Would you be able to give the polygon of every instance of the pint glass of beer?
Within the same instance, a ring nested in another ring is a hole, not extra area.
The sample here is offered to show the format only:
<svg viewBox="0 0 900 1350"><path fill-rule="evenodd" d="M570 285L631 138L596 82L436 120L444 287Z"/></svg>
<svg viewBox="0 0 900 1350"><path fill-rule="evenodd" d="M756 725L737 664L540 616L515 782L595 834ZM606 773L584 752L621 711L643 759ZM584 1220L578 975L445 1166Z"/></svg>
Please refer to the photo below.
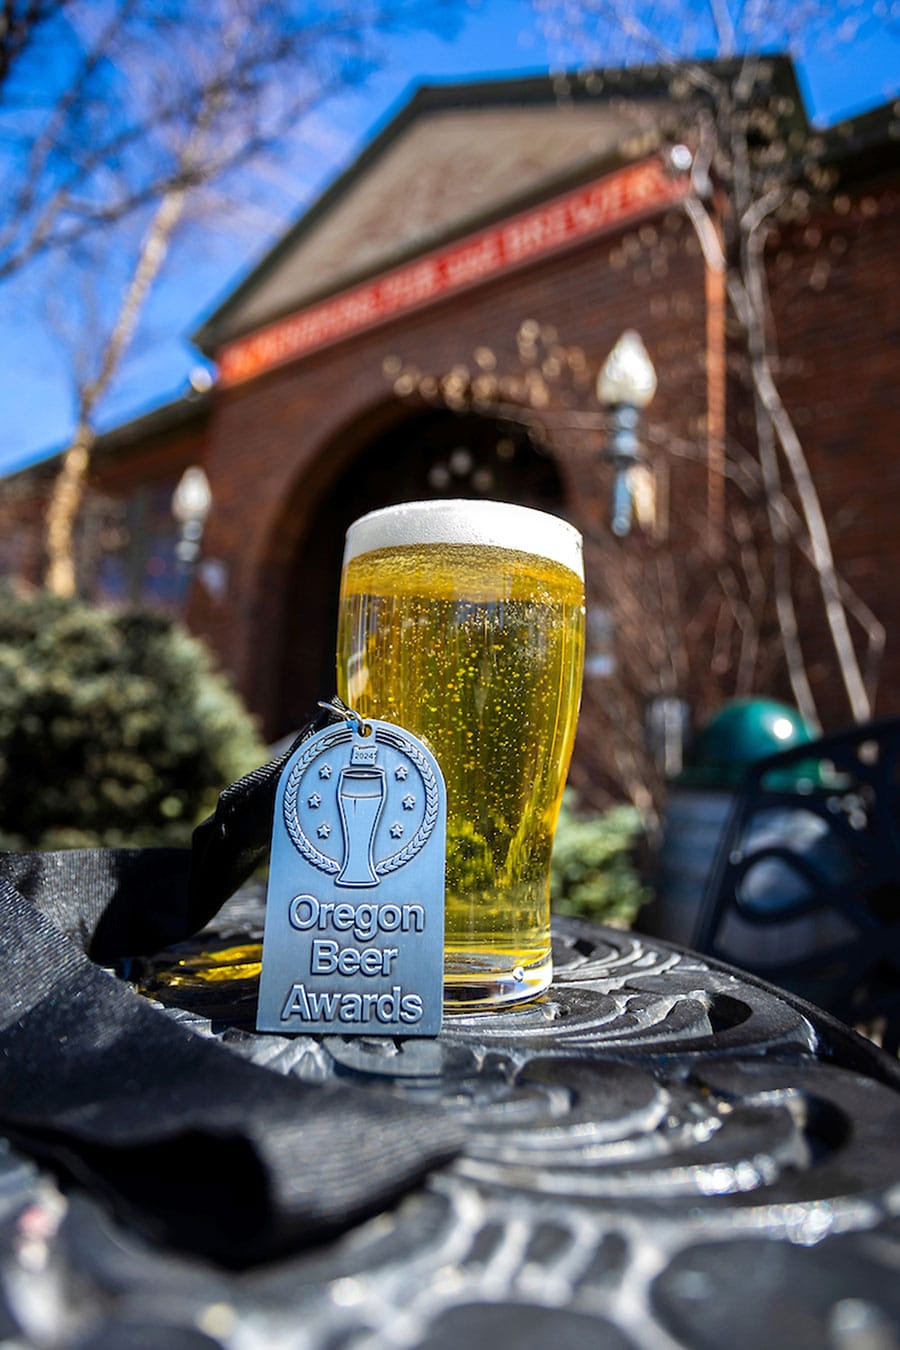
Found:
<svg viewBox="0 0 900 1350"><path fill-rule="evenodd" d="M448 1011L487 1009L537 996L551 981L548 864L575 732L583 669L584 603L581 535L567 522L542 512L493 501L460 500L407 503L362 516L348 531L342 579L336 676L340 695L357 713L399 724L423 740L435 754L446 780L448 805L443 1000Z"/></svg>

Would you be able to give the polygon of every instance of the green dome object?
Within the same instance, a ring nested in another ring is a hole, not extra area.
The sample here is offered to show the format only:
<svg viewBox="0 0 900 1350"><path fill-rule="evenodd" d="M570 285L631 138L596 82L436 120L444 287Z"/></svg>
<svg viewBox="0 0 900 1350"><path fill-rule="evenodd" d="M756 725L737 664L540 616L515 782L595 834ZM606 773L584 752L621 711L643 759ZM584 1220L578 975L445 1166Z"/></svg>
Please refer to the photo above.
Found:
<svg viewBox="0 0 900 1350"><path fill-rule="evenodd" d="M687 765L677 782L708 786L732 786L740 781L749 765L767 756L812 742L813 736L797 710L789 705L766 699L744 699L731 701L713 715L695 736L690 748ZM786 786L810 780L812 766L798 763L785 773Z"/></svg>

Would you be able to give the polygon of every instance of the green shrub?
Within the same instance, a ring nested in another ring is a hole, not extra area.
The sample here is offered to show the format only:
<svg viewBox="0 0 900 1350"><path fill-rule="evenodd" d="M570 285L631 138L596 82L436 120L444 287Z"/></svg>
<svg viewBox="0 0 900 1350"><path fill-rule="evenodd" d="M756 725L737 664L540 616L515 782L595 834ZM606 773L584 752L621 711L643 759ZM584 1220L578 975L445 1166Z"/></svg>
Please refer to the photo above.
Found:
<svg viewBox="0 0 900 1350"><path fill-rule="evenodd" d="M629 927L639 907L650 899L651 891L642 884L633 860L634 849L643 831L640 813L633 807L620 805L600 814L582 815L577 812L573 794L567 789L564 797L551 860L551 907L556 913L583 917L620 927Z"/></svg>
<svg viewBox="0 0 900 1350"><path fill-rule="evenodd" d="M195 823L214 805L218 790L260 761L264 754L251 719L223 678L215 673L203 646L165 616L149 612L115 612L41 593L23 598L0 587L0 846L7 849L186 844Z"/></svg>

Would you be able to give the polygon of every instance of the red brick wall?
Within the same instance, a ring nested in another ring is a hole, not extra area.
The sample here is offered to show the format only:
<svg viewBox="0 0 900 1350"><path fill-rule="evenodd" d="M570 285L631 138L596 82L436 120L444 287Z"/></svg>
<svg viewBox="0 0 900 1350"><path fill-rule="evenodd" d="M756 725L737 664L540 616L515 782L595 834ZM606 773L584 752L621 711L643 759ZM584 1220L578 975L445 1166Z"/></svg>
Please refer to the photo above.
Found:
<svg viewBox="0 0 900 1350"><path fill-rule="evenodd" d="M875 710L883 714L900 712L900 527L900 319L896 299L900 289L900 187L894 178L838 197L834 214L817 215L782 233L772 248L772 299L781 356L779 383L804 446L830 529L838 571L858 596L888 630ZM835 673L821 598L810 567L798 559L798 577L803 594L804 644L815 692L827 722L833 727L849 721L849 702ZM850 622L857 650L864 661L867 645L863 626Z"/></svg>
<svg viewBox="0 0 900 1350"><path fill-rule="evenodd" d="M81 517L82 526L89 517L93 505L105 498L127 499L139 486L172 483L173 489L187 465L203 463L206 453L206 427L202 422L185 428L123 444L113 450L104 450L102 440L93 456ZM14 576L30 585L41 585L45 570L45 516L58 463L55 459L0 482L0 537L4 542L0 555L0 575Z"/></svg>
<svg viewBox="0 0 900 1350"><path fill-rule="evenodd" d="M19 580L29 585L39 585L45 569L44 540L44 516L46 505L46 489L44 483L30 475L17 475L0 486L0 576Z"/></svg>

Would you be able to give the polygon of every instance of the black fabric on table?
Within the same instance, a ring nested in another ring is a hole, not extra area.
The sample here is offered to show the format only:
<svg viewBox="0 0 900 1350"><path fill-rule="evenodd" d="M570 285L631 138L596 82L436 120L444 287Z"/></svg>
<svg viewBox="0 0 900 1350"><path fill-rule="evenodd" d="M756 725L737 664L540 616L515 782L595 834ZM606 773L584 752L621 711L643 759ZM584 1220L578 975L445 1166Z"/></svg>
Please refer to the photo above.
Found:
<svg viewBox="0 0 900 1350"><path fill-rule="evenodd" d="M297 743L332 720L327 712L309 724L291 750L221 793L216 813L196 829L191 850L125 849L0 855L0 1129L18 1148L105 1198L120 1216L154 1238L240 1267L289 1248L323 1241L389 1203L459 1149L459 1129L444 1115L375 1091L347 1086L312 1086L270 1072L183 1028L97 964L161 949L199 930L266 856L278 777Z"/></svg>

